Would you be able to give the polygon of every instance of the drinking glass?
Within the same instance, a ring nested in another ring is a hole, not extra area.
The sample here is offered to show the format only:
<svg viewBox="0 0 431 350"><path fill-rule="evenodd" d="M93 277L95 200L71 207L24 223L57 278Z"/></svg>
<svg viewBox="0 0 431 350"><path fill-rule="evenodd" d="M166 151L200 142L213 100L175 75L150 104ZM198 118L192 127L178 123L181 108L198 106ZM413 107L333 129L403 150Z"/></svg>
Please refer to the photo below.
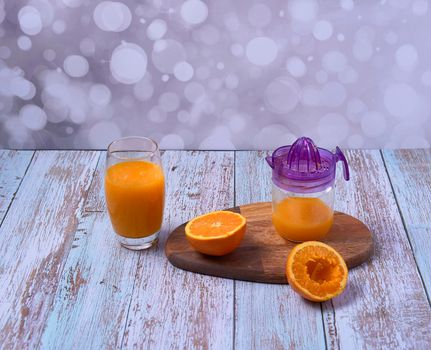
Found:
<svg viewBox="0 0 431 350"><path fill-rule="evenodd" d="M157 242L163 218L165 185L158 144L154 141L145 137L127 137L112 141L107 150L105 180L105 195L107 207L113 228L121 245L131 250L141 250L149 248Z"/></svg>

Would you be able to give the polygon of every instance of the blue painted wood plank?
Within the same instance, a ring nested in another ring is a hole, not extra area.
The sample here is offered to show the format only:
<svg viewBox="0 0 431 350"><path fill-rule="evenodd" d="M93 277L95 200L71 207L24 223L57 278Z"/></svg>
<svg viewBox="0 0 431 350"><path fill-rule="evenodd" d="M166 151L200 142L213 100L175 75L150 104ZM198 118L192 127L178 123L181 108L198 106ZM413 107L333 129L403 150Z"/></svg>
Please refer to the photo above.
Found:
<svg viewBox="0 0 431 350"><path fill-rule="evenodd" d="M169 264L164 254L164 245L168 232L176 226L200 213L233 205L233 152L189 152L167 151L162 158L167 180L165 217L159 244L156 248L139 253L121 248L115 241L107 212L97 212L103 204L103 199L94 197L95 206L89 206L81 225L76 232L76 240L67 260L64 271L42 339L41 345L44 349L73 348L97 349L104 348L145 348L164 349L213 348L228 349L232 346L233 328L233 281L205 276L179 270ZM103 178L94 180L92 190L95 197L102 194ZM97 176L104 177L101 170Z"/></svg>
<svg viewBox="0 0 431 350"><path fill-rule="evenodd" d="M431 149L423 149L421 150L386 150L382 152L386 166L407 231L411 243L418 267L430 298L431 294Z"/></svg>
<svg viewBox="0 0 431 350"><path fill-rule="evenodd" d="M348 183L338 176L336 190L336 209L352 215L366 223L374 234L375 252L371 261L349 271L349 278L346 289L340 296L323 304L325 327L328 348L355 349L431 349L431 311L403 225L381 155L379 151L352 150L346 152L351 172L351 179Z"/></svg>
<svg viewBox="0 0 431 350"><path fill-rule="evenodd" d="M167 174L167 197L164 223L158 249L142 254L139 264L123 345L125 348L162 349L231 349L233 344L233 281L225 279L201 275L174 268L167 260L164 254L164 246L168 232L184 222L196 216L210 211L232 207L234 203L234 152L181 152L165 151L171 155L164 169L171 171Z"/></svg>
<svg viewBox="0 0 431 350"><path fill-rule="evenodd" d="M0 150L0 224L1 224L20 184L29 165L33 155L33 151Z"/></svg>
<svg viewBox="0 0 431 350"><path fill-rule="evenodd" d="M276 285L235 281L235 349L285 349L289 348L306 349L325 349L325 337L320 304L313 304L302 299L287 285ZM236 164L235 168L236 180L235 190L236 194L236 205L241 205L256 202L271 200L271 176L270 169L264 159L266 152L248 151L238 151L236 155Z"/></svg>
<svg viewBox="0 0 431 350"><path fill-rule="evenodd" d="M18 190L0 229L0 343L2 348L18 349L37 348L64 264L67 255L72 244L76 227L98 158L98 152L88 151L37 151Z"/></svg>

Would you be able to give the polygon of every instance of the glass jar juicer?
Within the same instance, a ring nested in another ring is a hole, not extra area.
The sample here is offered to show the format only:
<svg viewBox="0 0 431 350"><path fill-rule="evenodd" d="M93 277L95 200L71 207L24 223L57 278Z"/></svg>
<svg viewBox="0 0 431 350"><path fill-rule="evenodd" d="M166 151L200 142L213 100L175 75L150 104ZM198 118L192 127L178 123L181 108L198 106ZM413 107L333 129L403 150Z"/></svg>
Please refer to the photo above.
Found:
<svg viewBox="0 0 431 350"><path fill-rule="evenodd" d="M335 153L323 148L318 148L310 138L302 137L296 140L294 144L280 147L273 152L271 156L265 158L272 170L272 222L278 234L289 241L299 242L323 239L331 229L333 222L333 215L336 167L338 161L342 161L344 179L349 181L349 170L347 161L340 148L336 147Z"/></svg>

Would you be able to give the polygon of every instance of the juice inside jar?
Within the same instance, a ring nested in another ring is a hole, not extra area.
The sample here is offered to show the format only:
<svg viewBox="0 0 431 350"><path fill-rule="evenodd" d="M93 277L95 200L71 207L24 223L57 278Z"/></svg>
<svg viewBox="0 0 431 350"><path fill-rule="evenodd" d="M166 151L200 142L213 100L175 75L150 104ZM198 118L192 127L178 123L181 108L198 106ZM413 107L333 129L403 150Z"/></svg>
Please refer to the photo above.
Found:
<svg viewBox="0 0 431 350"><path fill-rule="evenodd" d="M162 168L158 165L147 161L128 161L115 164L109 167L106 172L105 179L105 192L108 211L115 231L119 235L130 238L140 238L149 236L160 230L162 222L164 202L164 177Z"/></svg>
<svg viewBox="0 0 431 350"><path fill-rule="evenodd" d="M326 236L333 224L333 210L321 200L317 198L287 197L274 206L272 221L277 232L284 238L292 241L299 242L313 240L320 240Z"/></svg>

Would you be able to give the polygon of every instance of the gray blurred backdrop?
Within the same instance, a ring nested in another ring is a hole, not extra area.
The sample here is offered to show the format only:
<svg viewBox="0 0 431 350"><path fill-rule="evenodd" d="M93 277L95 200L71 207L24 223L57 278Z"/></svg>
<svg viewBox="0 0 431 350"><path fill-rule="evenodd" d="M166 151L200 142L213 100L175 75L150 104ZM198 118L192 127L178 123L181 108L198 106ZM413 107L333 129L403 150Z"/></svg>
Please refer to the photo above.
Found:
<svg viewBox="0 0 431 350"><path fill-rule="evenodd" d="M104 148L114 139L129 135L144 135L156 139L163 148L240 149L269 149L292 142L298 135L309 135L320 145L330 147L337 145L353 148L398 147L429 147L431 139L431 6L427 0L386 0L340 1L292 0L288 1L206 0L93 1L89 0L0 0L0 148Z"/></svg>

